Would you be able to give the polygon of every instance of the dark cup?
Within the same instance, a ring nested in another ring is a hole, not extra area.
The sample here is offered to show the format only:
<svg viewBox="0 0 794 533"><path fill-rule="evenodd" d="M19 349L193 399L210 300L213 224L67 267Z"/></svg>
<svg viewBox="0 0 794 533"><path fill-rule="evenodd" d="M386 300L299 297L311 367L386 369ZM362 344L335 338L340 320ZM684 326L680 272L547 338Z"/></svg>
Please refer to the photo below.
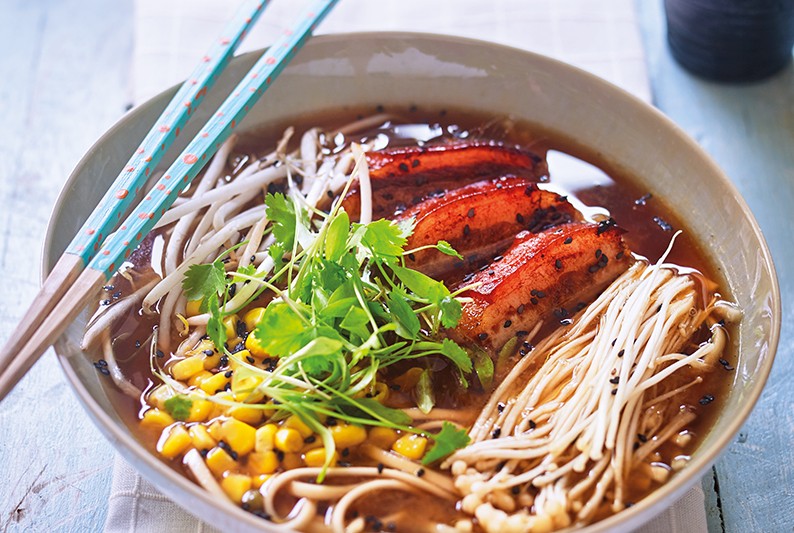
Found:
<svg viewBox="0 0 794 533"><path fill-rule="evenodd" d="M665 0L669 46L674 57L685 68L698 76L719 81L751 81L763 79L774 74L791 62L794 43L794 0Z"/></svg>

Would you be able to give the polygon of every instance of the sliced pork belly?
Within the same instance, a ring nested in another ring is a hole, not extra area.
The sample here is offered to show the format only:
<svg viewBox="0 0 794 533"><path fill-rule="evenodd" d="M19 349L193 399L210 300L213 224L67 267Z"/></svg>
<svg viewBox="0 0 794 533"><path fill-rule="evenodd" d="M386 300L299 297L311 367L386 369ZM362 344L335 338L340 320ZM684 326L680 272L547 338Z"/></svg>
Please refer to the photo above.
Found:
<svg viewBox="0 0 794 533"><path fill-rule="evenodd" d="M483 283L479 286L460 295L472 299L463 306L463 315L454 334L491 349L499 349L509 338L532 330L539 321L566 319L576 311L577 304L589 301L629 267L631 260L630 253L622 238L623 231L610 220L599 224L571 223L535 234L524 232L518 235L502 259L477 272L467 283Z"/></svg>
<svg viewBox="0 0 794 533"><path fill-rule="evenodd" d="M409 256L407 265L434 277L446 277L456 270L469 271L507 249L517 234L525 230L535 233L579 218L579 214L567 200L556 193L539 189L536 184L524 178L516 177L504 177L496 179L479 181L448 192L442 197L428 199L405 211L398 219L414 219L414 231L408 240L406 250L435 244L440 240L446 240L464 257L463 261L432 249L419 251Z"/></svg>
<svg viewBox="0 0 794 533"><path fill-rule="evenodd" d="M523 176L531 181L542 181L548 172L546 163L541 156L521 148L490 142L455 143L422 147L415 146L367 153L373 197L373 219L393 217L400 214L412 206L428 198L442 195L448 191L469 183L510 174ZM360 193L358 183L354 182L342 205L353 220L357 220L360 212Z"/></svg>

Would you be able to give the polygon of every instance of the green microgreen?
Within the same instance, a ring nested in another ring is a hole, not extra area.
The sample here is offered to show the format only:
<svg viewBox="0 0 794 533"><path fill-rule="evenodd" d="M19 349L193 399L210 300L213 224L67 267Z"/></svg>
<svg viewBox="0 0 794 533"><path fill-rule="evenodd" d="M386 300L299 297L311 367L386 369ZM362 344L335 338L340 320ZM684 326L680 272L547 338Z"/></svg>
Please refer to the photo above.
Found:
<svg viewBox="0 0 794 533"><path fill-rule="evenodd" d="M338 204L328 213L310 212L289 195L278 193L265 196L266 215L271 222L268 229L274 241L268 252L277 267L267 276L250 265L227 272L222 261L190 267L182 284L188 299L201 299L209 316L207 332L214 344L237 363L232 386L251 376L258 378L259 385L249 393L259 401L244 404L264 410L276 421L292 414L298 416L322 438L327 454L326 467L334 454L333 438L321 420L330 417L350 423L386 427L426 435L435 442L424 463L440 459L469 442L466 433L447 423L435 434L412 427L410 418L401 410L387 407L377 399L379 371L399 362L431 356L444 357L458 373L461 384L467 384L465 376L485 367L454 341L443 336L442 329L455 327L461 316L461 300L441 282L405 266L406 242L413 229L412 223L377 220L367 224L353 223ZM280 358L275 369L262 369L228 352L223 319L234 311L226 309L232 285L247 282L258 287L254 298L267 290L271 296L259 323L249 334L270 357ZM427 413L434 407L431 370L424 370L417 386L418 408ZM224 391L209 397L220 404L239 405L230 392ZM430 247L459 258L459 254L444 240ZM190 391L191 396L200 395L200 391Z"/></svg>

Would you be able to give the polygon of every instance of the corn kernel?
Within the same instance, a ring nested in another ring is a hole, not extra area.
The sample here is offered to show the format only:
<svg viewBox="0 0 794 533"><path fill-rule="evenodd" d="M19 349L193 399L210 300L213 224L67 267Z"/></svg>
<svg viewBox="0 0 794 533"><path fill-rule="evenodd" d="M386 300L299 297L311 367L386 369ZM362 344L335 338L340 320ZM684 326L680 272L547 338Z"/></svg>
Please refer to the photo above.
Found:
<svg viewBox="0 0 794 533"><path fill-rule="evenodd" d="M272 451L258 452L252 452L248 457L248 466L251 472L258 474L272 474L278 469L279 461L276 452Z"/></svg>
<svg viewBox="0 0 794 533"><path fill-rule="evenodd" d="M427 443L427 439L419 435L411 434L406 434L397 439L392 446L392 450L401 455L409 459L418 460L423 457Z"/></svg>
<svg viewBox="0 0 794 533"><path fill-rule="evenodd" d="M396 431L390 428L382 427L374 427L369 431L368 438L368 442L377 447L383 449L390 449L398 438L398 435Z"/></svg>
<svg viewBox="0 0 794 533"><path fill-rule="evenodd" d="M224 421L221 425L221 429L222 439L236 452L240 455L245 455L254 449L256 430L251 426L236 419L232 418Z"/></svg>
<svg viewBox="0 0 794 533"><path fill-rule="evenodd" d="M388 400L389 394L389 389L387 384L381 382L377 382L372 389L370 398L382 404L383 404Z"/></svg>
<svg viewBox="0 0 794 533"><path fill-rule="evenodd" d="M238 464L226 451L219 447L215 447L207 454L206 461L207 465L216 477L220 477L226 472L237 468Z"/></svg>
<svg viewBox="0 0 794 533"><path fill-rule="evenodd" d="M200 355L206 355L206 351L214 351L215 346L212 340L206 339L201 339L197 345L192 349L187 351L186 354L187 356Z"/></svg>
<svg viewBox="0 0 794 533"><path fill-rule="evenodd" d="M365 441L367 437L366 430L362 427L354 425L344 424L338 424L331 427L330 430L334 441L338 449L344 449L359 445Z"/></svg>
<svg viewBox="0 0 794 533"><path fill-rule="evenodd" d="M166 412L156 408L152 408L147 410L144 414L141 421L141 426L147 428L152 428L160 430L174 423L174 419Z"/></svg>
<svg viewBox="0 0 794 533"><path fill-rule="evenodd" d="M243 319L246 325L247 331L251 332L261 320L265 312L265 307L258 307L250 310L245 314Z"/></svg>
<svg viewBox="0 0 794 533"><path fill-rule="evenodd" d="M221 486L232 501L239 504L242 500L243 494L251 488L252 484L251 478L247 475L235 473L227 473L221 481Z"/></svg>
<svg viewBox="0 0 794 533"><path fill-rule="evenodd" d="M199 424L193 424L188 431L194 447L199 450L210 450L217 444L216 440L211 436L206 426Z"/></svg>
<svg viewBox="0 0 794 533"><path fill-rule="evenodd" d="M285 452L297 452L303 447L303 439L298 431L292 428L279 428L274 435L274 446L279 450Z"/></svg>
<svg viewBox="0 0 794 533"><path fill-rule="evenodd" d="M210 370L219 367L222 354L221 352L217 352L213 350L212 355L208 355L204 354L204 366L205 370Z"/></svg>
<svg viewBox="0 0 794 533"><path fill-rule="evenodd" d="M215 394L217 391L225 389L227 383L230 383L230 378L226 377L226 372L219 372L213 376L202 381L202 382L199 386L204 392L210 395Z"/></svg>
<svg viewBox="0 0 794 533"><path fill-rule="evenodd" d="M184 452L191 445L192 441L184 425L181 424L172 426L169 430L164 431L159 442L157 447L161 455L169 459L172 459Z"/></svg>
<svg viewBox="0 0 794 533"><path fill-rule="evenodd" d="M252 488L253 488L258 490L266 481L273 476L270 474L260 474L252 477Z"/></svg>
<svg viewBox="0 0 794 533"><path fill-rule="evenodd" d="M200 314L200 309L202 302L201 298L198 300L190 300L186 302L185 313L187 317L191 317Z"/></svg>
<svg viewBox="0 0 794 533"><path fill-rule="evenodd" d="M207 379L212 377L213 375L212 373L206 370L203 370L190 377L188 381L188 385L195 387L199 387L202 382Z"/></svg>
<svg viewBox="0 0 794 533"><path fill-rule="evenodd" d="M310 427L299 417L295 415L291 415L283 422L282 427L291 428L297 430L300 435L304 439L310 436L314 433Z"/></svg>
<svg viewBox="0 0 794 533"><path fill-rule="evenodd" d="M209 434L217 441L221 440L222 436L221 429L221 420L213 420L207 427Z"/></svg>
<svg viewBox="0 0 794 533"><path fill-rule="evenodd" d="M171 375L176 379L184 382L194 375L204 370L203 356L190 356L174 364L170 370Z"/></svg>
<svg viewBox="0 0 794 533"><path fill-rule="evenodd" d="M264 349L261 343L254 334L250 334L246 339L245 343L245 347L254 357L261 358L265 358L269 356L269 355Z"/></svg>
<svg viewBox="0 0 794 533"><path fill-rule="evenodd" d="M282 461L282 465L285 470L290 470L303 467L303 462L299 453L285 453L284 457Z"/></svg>
<svg viewBox="0 0 794 533"><path fill-rule="evenodd" d="M226 411L227 415L241 421L251 425L256 425L260 423L264 415L263 410L255 407L237 406L233 406Z"/></svg>
<svg viewBox="0 0 794 533"><path fill-rule="evenodd" d="M169 399L175 395L174 391L166 385L159 385L152 390L149 394L147 400L149 404L161 410L165 410L165 401Z"/></svg>
<svg viewBox="0 0 794 533"><path fill-rule="evenodd" d="M268 423L256 430L255 445L255 449L257 452L272 451L274 448L274 437L279 428L276 424Z"/></svg>
<svg viewBox="0 0 794 533"><path fill-rule="evenodd" d="M238 394L241 394L243 398L247 397L247 395L251 393L261 384L264 379L263 377L255 376L249 376L241 379L233 380L232 385L232 391ZM244 350L235 355L247 354L247 350ZM239 356L244 358L244 355Z"/></svg>
<svg viewBox="0 0 794 533"><path fill-rule="evenodd" d="M304 453L304 462L307 467L321 467L325 465L326 456L326 452L325 448L317 448ZM332 467L337 465L338 456L335 451L328 466Z"/></svg>
<svg viewBox="0 0 794 533"><path fill-rule="evenodd" d="M243 343L243 339L235 335L227 338L226 345L229 351L233 351L238 344ZM229 364L230 368L236 368L237 364L234 360L230 358Z"/></svg>
<svg viewBox="0 0 794 533"><path fill-rule="evenodd" d="M199 398L193 398L190 409L190 413L187 422L203 422L209 418L214 408L214 402Z"/></svg>
<svg viewBox="0 0 794 533"><path fill-rule="evenodd" d="M226 339L233 339L237 337L236 325L239 319L238 314L233 314L223 318L222 322L226 330Z"/></svg>

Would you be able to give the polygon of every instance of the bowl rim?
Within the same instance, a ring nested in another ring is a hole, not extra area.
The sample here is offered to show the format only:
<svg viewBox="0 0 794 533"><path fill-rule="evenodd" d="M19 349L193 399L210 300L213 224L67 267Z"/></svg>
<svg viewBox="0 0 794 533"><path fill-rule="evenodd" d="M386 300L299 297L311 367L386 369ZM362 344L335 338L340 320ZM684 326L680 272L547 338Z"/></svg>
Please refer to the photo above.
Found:
<svg viewBox="0 0 794 533"><path fill-rule="evenodd" d="M755 407L771 372L779 341L782 317L779 283L771 253L757 220L734 184L704 149L681 128L654 106L606 80L571 64L534 52L502 44L458 36L419 32L371 31L327 34L315 36L306 45L307 49L343 41L360 40L375 42L423 41L426 45L435 42L453 46L489 48L497 54L521 54L530 61L543 63L553 68L565 70L602 89L616 94L634 110L646 114L665 128L700 158L738 204L742 214L749 223L760 246L759 253L762 263L770 273L771 289L770 314L772 318L765 360L754 376L755 381L745 401L732 416L726 431L716 437L714 444L710 449L696 452L685 470L632 506L579 530L590 533L637 527L647 522L670 506L697 482L727 448ZM181 499L171 495L171 489L180 490L204 504L230 514L236 525L244 525L262 531L278 526L267 523L227 501L220 501L198 485L169 467L158 457L139 444L124 425L113 420L92 397L68 362L69 355L56 344L55 349L58 361L70 385L95 425L125 459L135 461L134 468L150 480L156 479L156 487L175 500ZM60 191L51 213L44 241L41 264L42 280L46 278L52 252L55 222L63 210L69 190L91 158L96 149L166 94L174 91L182 84L175 84L142 102L123 115L96 140L76 165ZM264 48L233 57L232 62L238 62L264 53ZM193 515L192 509L179 505Z"/></svg>

